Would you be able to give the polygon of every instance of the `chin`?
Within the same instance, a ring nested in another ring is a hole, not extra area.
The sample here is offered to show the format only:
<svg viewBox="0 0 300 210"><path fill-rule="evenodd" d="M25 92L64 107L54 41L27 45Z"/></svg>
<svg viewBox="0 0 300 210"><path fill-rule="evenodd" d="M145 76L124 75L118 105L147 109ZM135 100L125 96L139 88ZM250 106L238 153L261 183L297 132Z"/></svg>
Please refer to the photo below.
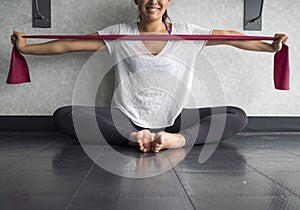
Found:
<svg viewBox="0 0 300 210"><path fill-rule="evenodd" d="M156 21L161 20L162 20L162 16L149 16L144 19L148 22Z"/></svg>

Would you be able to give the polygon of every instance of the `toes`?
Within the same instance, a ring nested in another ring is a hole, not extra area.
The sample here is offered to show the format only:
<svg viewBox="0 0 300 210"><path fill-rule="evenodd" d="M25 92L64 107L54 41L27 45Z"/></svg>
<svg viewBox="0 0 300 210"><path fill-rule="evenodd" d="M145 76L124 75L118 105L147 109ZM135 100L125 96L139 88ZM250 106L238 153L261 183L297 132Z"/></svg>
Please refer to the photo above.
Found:
<svg viewBox="0 0 300 210"><path fill-rule="evenodd" d="M153 142L152 146L151 151L155 152L159 152L163 147L163 138L161 138L161 135L160 137L155 139Z"/></svg>
<svg viewBox="0 0 300 210"><path fill-rule="evenodd" d="M155 152L159 152L163 147L163 144L157 144L155 150Z"/></svg>
<svg viewBox="0 0 300 210"><path fill-rule="evenodd" d="M142 139L138 139L137 142L140 150L143 151L144 147L143 144Z"/></svg>
<svg viewBox="0 0 300 210"><path fill-rule="evenodd" d="M157 133L154 137L154 138L151 150L152 151L157 153L158 152L162 149L164 149L165 139L165 137L164 132L161 132Z"/></svg>
<svg viewBox="0 0 300 210"><path fill-rule="evenodd" d="M154 147L153 152L157 153L158 152L162 149L162 145L157 144L155 148Z"/></svg>
<svg viewBox="0 0 300 210"><path fill-rule="evenodd" d="M147 152L150 151L152 139L151 138L151 134L149 130L144 130L143 144L144 150L143 148L143 152Z"/></svg>
<svg viewBox="0 0 300 210"><path fill-rule="evenodd" d="M144 132L142 131L138 131L136 135L138 145L140 150L143 151L144 149L143 142Z"/></svg>

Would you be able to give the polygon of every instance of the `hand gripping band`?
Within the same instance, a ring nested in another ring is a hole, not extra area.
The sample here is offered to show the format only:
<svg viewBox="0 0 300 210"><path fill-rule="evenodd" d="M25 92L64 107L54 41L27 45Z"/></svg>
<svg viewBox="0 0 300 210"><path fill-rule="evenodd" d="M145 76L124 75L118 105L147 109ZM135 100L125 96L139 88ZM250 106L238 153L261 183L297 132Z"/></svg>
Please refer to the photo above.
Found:
<svg viewBox="0 0 300 210"><path fill-rule="evenodd" d="M240 40L238 41L247 40L274 40L278 39L274 37L258 36L251 36L211 35L184 35L180 34L178 35L32 35L22 36L25 38L48 39L86 39L109 40L176 40L218 40ZM289 62L289 49L287 45L283 44L281 50L275 53L274 60L274 84L276 89L283 90L289 90L290 71ZM14 45L12 53L10 68L7 80L7 84L18 84L28 82L30 82L29 70L25 59L20 53Z"/></svg>

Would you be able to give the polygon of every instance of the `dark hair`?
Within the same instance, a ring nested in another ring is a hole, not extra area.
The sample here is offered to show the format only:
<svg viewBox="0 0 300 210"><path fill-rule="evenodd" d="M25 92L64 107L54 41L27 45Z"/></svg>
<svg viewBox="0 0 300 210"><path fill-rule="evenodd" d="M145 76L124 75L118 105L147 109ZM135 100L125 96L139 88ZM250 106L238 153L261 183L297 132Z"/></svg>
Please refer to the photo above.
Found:
<svg viewBox="0 0 300 210"><path fill-rule="evenodd" d="M167 9L163 15L162 20L164 23L168 18L171 22L171 20L167 13Z"/></svg>

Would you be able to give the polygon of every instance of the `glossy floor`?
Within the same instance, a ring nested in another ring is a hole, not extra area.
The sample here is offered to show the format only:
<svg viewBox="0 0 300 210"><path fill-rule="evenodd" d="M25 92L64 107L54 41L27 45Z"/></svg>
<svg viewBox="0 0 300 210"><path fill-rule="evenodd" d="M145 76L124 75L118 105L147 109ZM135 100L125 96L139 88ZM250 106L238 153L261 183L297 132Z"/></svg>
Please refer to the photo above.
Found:
<svg viewBox="0 0 300 210"><path fill-rule="evenodd" d="M106 209L144 209L165 209L202 209L206 210L213 209L256 209L300 209L300 133L271 133L244 132L217 145L195 146L191 151L183 150L169 150L156 155L152 153L143 154L130 147L116 147L112 150L90 146L92 152L95 147L94 153L85 152L86 148L74 143L72 139L57 132L0 132L0 208L9 210L20 209L56 209Z"/></svg>

